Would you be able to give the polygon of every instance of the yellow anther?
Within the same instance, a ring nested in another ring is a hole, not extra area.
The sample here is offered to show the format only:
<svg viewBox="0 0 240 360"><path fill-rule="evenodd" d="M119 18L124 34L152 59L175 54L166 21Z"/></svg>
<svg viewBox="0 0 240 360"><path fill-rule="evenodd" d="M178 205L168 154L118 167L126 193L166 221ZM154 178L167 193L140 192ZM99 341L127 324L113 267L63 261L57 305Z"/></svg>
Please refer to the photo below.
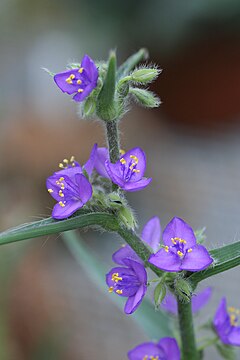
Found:
<svg viewBox="0 0 240 360"><path fill-rule="evenodd" d="M61 183L60 186L60 187L63 191L65 188L64 183Z"/></svg>
<svg viewBox="0 0 240 360"><path fill-rule="evenodd" d="M193 252L192 251L192 248L190 248L186 251L189 253Z"/></svg>
<svg viewBox="0 0 240 360"><path fill-rule="evenodd" d="M59 180L60 182L64 181L64 177L60 177Z"/></svg>
<svg viewBox="0 0 240 360"><path fill-rule="evenodd" d="M73 156L71 156L70 161L71 163L75 161L75 157Z"/></svg>
<svg viewBox="0 0 240 360"><path fill-rule="evenodd" d="M159 356L150 356L150 360L159 360Z"/></svg>
<svg viewBox="0 0 240 360"><path fill-rule="evenodd" d="M78 93L81 93L85 90L82 89L78 89Z"/></svg>
<svg viewBox="0 0 240 360"><path fill-rule="evenodd" d="M78 71L80 73L82 73L84 69L82 66Z"/></svg>
<svg viewBox="0 0 240 360"><path fill-rule="evenodd" d="M48 191L49 193L53 193L53 189L49 188Z"/></svg>
<svg viewBox="0 0 240 360"><path fill-rule="evenodd" d="M74 162L71 164L73 168L74 166L75 168L75 163Z"/></svg>
<svg viewBox="0 0 240 360"><path fill-rule="evenodd" d="M137 169L133 169L132 171L136 173L139 173L141 171Z"/></svg>
<svg viewBox="0 0 240 360"><path fill-rule="evenodd" d="M60 183L57 179L56 181L56 184L59 185L60 185Z"/></svg>
<svg viewBox="0 0 240 360"><path fill-rule="evenodd" d="M148 360L148 355L145 355L143 358L143 360Z"/></svg>
<svg viewBox="0 0 240 360"><path fill-rule="evenodd" d="M112 281L117 282L122 280L122 278L121 276L120 278L118 273L113 273L112 276Z"/></svg>
<svg viewBox="0 0 240 360"><path fill-rule="evenodd" d="M112 293L114 288L113 287L109 287L108 292L111 293Z"/></svg>
<svg viewBox="0 0 240 360"><path fill-rule="evenodd" d="M181 257L184 255L181 251L177 251L177 254Z"/></svg>
<svg viewBox="0 0 240 360"><path fill-rule="evenodd" d="M65 159L62 161L66 164L68 164L69 163L68 159Z"/></svg>
<svg viewBox="0 0 240 360"><path fill-rule="evenodd" d="M180 239L179 242L180 243L186 244L188 242L186 240L182 239Z"/></svg>
<svg viewBox="0 0 240 360"><path fill-rule="evenodd" d="M167 252L169 252L169 246L164 246L164 250Z"/></svg>
<svg viewBox="0 0 240 360"><path fill-rule="evenodd" d="M171 240L175 246L177 243L177 242L185 244L187 243L187 241L178 237L173 237L175 238L171 238Z"/></svg>
<svg viewBox="0 0 240 360"><path fill-rule="evenodd" d="M130 158L133 159L136 164L137 164L139 160L138 160L137 156L133 155L130 155Z"/></svg>
<svg viewBox="0 0 240 360"><path fill-rule="evenodd" d="M126 164L126 160L123 158L120 159L121 164Z"/></svg>
<svg viewBox="0 0 240 360"><path fill-rule="evenodd" d="M74 76L76 75L72 74L65 80L68 84L72 84L73 83L72 80L76 77Z"/></svg>
<svg viewBox="0 0 240 360"><path fill-rule="evenodd" d="M177 244L176 240L174 239L176 238L171 238L172 243L175 245Z"/></svg>
<svg viewBox="0 0 240 360"><path fill-rule="evenodd" d="M236 315L232 314L230 316L230 322L231 326L237 326L237 320Z"/></svg>
<svg viewBox="0 0 240 360"><path fill-rule="evenodd" d="M126 152L122 149L120 149L120 155L124 155Z"/></svg>
<svg viewBox="0 0 240 360"><path fill-rule="evenodd" d="M79 85L83 83L82 82L79 78L79 80L77 80L77 84Z"/></svg>
<svg viewBox="0 0 240 360"><path fill-rule="evenodd" d="M64 168L64 165L62 163L59 163L59 168L62 168L60 169Z"/></svg>
<svg viewBox="0 0 240 360"><path fill-rule="evenodd" d="M119 289L117 290L116 291L117 294L122 294L123 292L124 291Z"/></svg>
<svg viewBox="0 0 240 360"><path fill-rule="evenodd" d="M62 191L63 190L59 190L59 195L60 197L64 197L64 195Z"/></svg>
<svg viewBox="0 0 240 360"><path fill-rule="evenodd" d="M61 207L65 207L65 204L61 201L60 200L59 204Z"/></svg>

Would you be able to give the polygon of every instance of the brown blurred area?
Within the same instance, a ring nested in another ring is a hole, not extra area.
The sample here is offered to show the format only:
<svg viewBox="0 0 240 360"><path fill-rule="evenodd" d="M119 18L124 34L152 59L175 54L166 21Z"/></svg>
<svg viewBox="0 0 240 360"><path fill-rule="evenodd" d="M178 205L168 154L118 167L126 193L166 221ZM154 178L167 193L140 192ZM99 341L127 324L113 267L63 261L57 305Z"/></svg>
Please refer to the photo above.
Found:
<svg viewBox="0 0 240 360"><path fill-rule="evenodd" d="M240 8L238 1L197 2L154 1L146 7L145 1L122 2L114 5L109 1L80 2L71 0L67 5L62 1L42 2L23 0L0 3L1 82L0 87L0 162L1 188L0 226L2 230L49 216L54 203L45 190L45 180L57 167L61 159L74 155L81 164L87 160L92 146L96 142L102 147L105 143L103 126L97 122L82 121L76 116L78 106L56 88L51 78L41 70L42 65L54 71L61 71L69 60L79 60L85 52L94 58L106 58L109 49L117 46L120 61L142 46L149 48L151 59L164 70L159 79L152 87L160 96L163 102L160 109L151 111L135 107L121 123L122 142L125 149L140 145L147 153L148 163L147 175L153 178L151 186L142 192L129 194L129 201L136 211L141 226L153 215L160 216L163 228L174 215L184 218L195 228L207 227L207 245L209 249L239 239L240 201L240 146L239 142L240 86L240 30L239 26ZM46 359L73 360L94 358L123 360L130 348L147 339L144 331L118 310L111 301L92 284L86 272L72 257L58 235L2 246L0 254L0 283L2 288L0 336L1 360L31 360ZM239 270L235 269L206 283L214 284L214 299L210 309L212 315L221 296L227 294L233 306L239 307L239 290L234 284L239 281ZM108 271L111 264L111 251L118 248L120 242L110 237L103 241L92 232L87 239ZM218 360L218 355L210 351L209 358Z"/></svg>

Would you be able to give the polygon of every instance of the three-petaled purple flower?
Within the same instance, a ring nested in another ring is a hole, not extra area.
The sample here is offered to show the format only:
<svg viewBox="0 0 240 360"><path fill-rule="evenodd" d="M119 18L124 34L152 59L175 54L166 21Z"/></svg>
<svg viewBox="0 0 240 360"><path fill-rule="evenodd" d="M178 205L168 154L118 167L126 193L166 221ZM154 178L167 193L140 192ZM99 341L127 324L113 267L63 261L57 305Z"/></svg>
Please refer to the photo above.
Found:
<svg viewBox="0 0 240 360"><path fill-rule="evenodd" d="M152 178L143 178L144 173L146 168L146 159L144 151L140 148L136 147L121 155L120 159L114 164L110 163L107 159L105 163L106 170L112 182L116 184L124 190L131 192L140 190L144 188L151 182Z"/></svg>
<svg viewBox="0 0 240 360"><path fill-rule="evenodd" d="M178 346L177 342L174 338L166 337L167 338L163 338L157 343L151 342L143 343L139 345L133 349L128 352L128 359L131 360L180 360L180 350Z"/></svg>
<svg viewBox="0 0 240 360"><path fill-rule="evenodd" d="M163 239L164 247L155 254L151 255L148 261L160 269L170 272L176 272L184 270L194 272L203 270L209 266L213 261L205 247L201 245L197 244L195 235L191 227L186 222L179 218L175 217L168 224L163 232Z"/></svg>
<svg viewBox="0 0 240 360"><path fill-rule="evenodd" d="M64 219L70 216L88 202L92 196L92 187L90 183L87 178L83 174L83 170L79 163L75 161L73 156L70 160L64 159L62 163L58 164L61 170L56 172L51 176L47 179L46 184L48 191L51 195L58 203L54 207L52 213L52 217L59 220ZM90 158L84 166L85 171L88 173L89 177L92 172L94 164L97 145L95 144L91 152Z"/></svg>
<svg viewBox="0 0 240 360"><path fill-rule="evenodd" d="M202 309L209 301L212 294L212 288L208 287L198 293L192 297L192 304L191 302L192 308L192 313L196 313ZM164 299L161 305L162 308L168 312L174 315L177 315L178 313L177 307L177 303L176 299L173 294L169 293L168 293Z"/></svg>
<svg viewBox="0 0 240 360"><path fill-rule="evenodd" d="M146 223L142 231L141 235L141 239L145 242L155 251L157 250L159 245L161 233L161 229L160 222L159 218L156 216L154 216ZM135 252L129 245L125 245L118 250L113 254L112 259L116 264L123 265L126 258L130 258L139 262L143 264L143 262Z"/></svg>
<svg viewBox="0 0 240 360"><path fill-rule="evenodd" d="M238 321L240 314L240 310L230 306L227 310L226 298L222 298L219 305L214 318L213 324L218 335L222 342L227 345L240 346L240 325Z"/></svg>
<svg viewBox="0 0 240 360"><path fill-rule="evenodd" d="M138 307L142 301L147 289L147 274L145 269L143 265L131 259L125 259L125 267L116 267L112 269L106 276L106 282L109 287L109 291L110 293L114 292L120 296L127 297L128 299L125 305L124 310L125 314L132 314Z"/></svg>
<svg viewBox="0 0 240 360"><path fill-rule="evenodd" d="M75 94L73 97L73 100L80 102L84 100L92 91L97 86L98 76L98 71L94 62L88 55L84 55L81 64L80 68L73 69L65 71L66 72L59 73L54 76L54 80L58 87L64 92L70 95Z"/></svg>

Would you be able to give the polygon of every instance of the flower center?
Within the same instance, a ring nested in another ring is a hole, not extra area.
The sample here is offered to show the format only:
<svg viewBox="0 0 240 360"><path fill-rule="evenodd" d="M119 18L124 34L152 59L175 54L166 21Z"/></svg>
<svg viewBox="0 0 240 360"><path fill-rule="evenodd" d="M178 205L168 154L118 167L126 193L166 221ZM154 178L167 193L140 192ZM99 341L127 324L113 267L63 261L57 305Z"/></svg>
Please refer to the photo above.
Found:
<svg viewBox="0 0 240 360"><path fill-rule="evenodd" d="M235 326L234 327L238 326L238 315L240 315L240 310L235 308L236 307L230 307L229 306L228 311L230 318L230 322L231 326Z"/></svg>
<svg viewBox="0 0 240 360"><path fill-rule="evenodd" d="M172 246L164 246L165 251L168 252L170 251L176 254L181 258L182 258L186 255L187 251L188 253L192 252L192 248L186 249L185 248L186 243L187 245L187 241L186 240L179 237L172 237L171 240L173 244Z"/></svg>
<svg viewBox="0 0 240 360"><path fill-rule="evenodd" d="M135 168L137 167L139 161L138 157L134 155L130 155L130 161L127 165L127 161L122 157L120 158L120 162L122 166L122 173L125 180L126 181L130 181L133 175L133 174L141 172L140 171L140 170Z"/></svg>
<svg viewBox="0 0 240 360"><path fill-rule="evenodd" d="M117 272L112 274L111 279L113 281L113 285L109 287L108 291L111 293L114 292L118 294L119 295L127 296L131 296L135 294L137 290L140 285L140 283L137 277L133 275L127 274L120 274Z"/></svg>
<svg viewBox="0 0 240 360"><path fill-rule="evenodd" d="M141 359L144 360L160 360L159 356L157 354L156 356L150 355L146 355Z"/></svg>

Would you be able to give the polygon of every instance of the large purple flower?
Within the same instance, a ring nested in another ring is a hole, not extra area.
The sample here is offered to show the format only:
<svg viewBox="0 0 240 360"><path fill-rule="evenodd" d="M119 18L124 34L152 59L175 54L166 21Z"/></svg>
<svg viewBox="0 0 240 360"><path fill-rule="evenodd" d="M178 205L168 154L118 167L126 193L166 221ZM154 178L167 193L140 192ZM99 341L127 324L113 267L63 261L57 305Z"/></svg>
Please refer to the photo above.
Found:
<svg viewBox="0 0 240 360"><path fill-rule="evenodd" d="M180 350L178 346L177 342L174 338L166 337L167 338L163 338L157 343L151 342L143 343L139 345L133 349L128 352L128 359L131 360L180 360Z"/></svg>
<svg viewBox="0 0 240 360"><path fill-rule="evenodd" d="M70 95L74 94L73 99L78 102L83 101L92 91L97 85L98 75L98 71L94 62L88 55L84 55L81 64L80 68L73 69L65 71L66 72L59 73L54 76L54 80L58 87L64 92Z"/></svg>
<svg viewBox="0 0 240 360"><path fill-rule="evenodd" d="M138 307L143 299L147 289L147 274L145 269L143 265L131 259L126 259L125 264L123 264L127 267L116 267L112 269L106 276L106 281L109 288L109 293L114 292L120 296L127 297L128 299L125 305L124 310L125 314L132 314Z"/></svg>
<svg viewBox="0 0 240 360"><path fill-rule="evenodd" d="M148 179L143 177L145 171L146 165L146 159L145 154L141 148L137 147L130 150L121 156L120 160L119 160L114 164L110 163L110 161L106 160L105 164L107 172L113 183L117 184L121 188L126 191L130 191L131 192L140 190L146 187L150 183L152 179L148 177Z"/></svg>
<svg viewBox="0 0 240 360"><path fill-rule="evenodd" d="M209 301L212 294L212 288L208 287L192 297L192 313L196 313L202 309ZM170 293L168 293L164 299L161 305L162 308L168 312L174 315L178 315L177 303L176 298Z"/></svg>
<svg viewBox="0 0 240 360"><path fill-rule="evenodd" d="M208 267L213 261L205 247L201 245L197 244L195 235L191 227L185 222L182 219L175 217L168 224L163 232L163 239L164 247L155 254L151 255L148 261L160 269L170 272L177 272L183 270L195 272L200 271Z"/></svg>
<svg viewBox="0 0 240 360"><path fill-rule="evenodd" d="M160 222L159 218L156 216L154 216L146 223L142 231L141 235L141 239L145 242L155 251L157 250L159 245L161 233L161 229ZM115 252L112 257L113 260L116 264L123 265L126 258L130 258L135 260L143 264L143 262L135 252L129 245L125 245Z"/></svg>
<svg viewBox="0 0 240 360"><path fill-rule="evenodd" d="M52 217L56 219L62 219L66 218L70 216L88 202L92 196L92 187L90 183L87 178L83 174L83 170L79 163L75 161L73 156L70 160L64 159L62 163L58 164L61 170L56 172L51 176L47 179L46 184L48 191L54 199L59 202L54 206L52 213ZM97 145L95 144L92 149L91 154L89 159L86 163L83 168L87 172L88 176L91 176L95 160Z"/></svg>
<svg viewBox="0 0 240 360"><path fill-rule="evenodd" d="M240 346L240 327L239 320L240 310L233 308L235 307L229 307L227 310L226 298L222 298L219 305L214 318L213 324L218 335L222 342L227 345Z"/></svg>

